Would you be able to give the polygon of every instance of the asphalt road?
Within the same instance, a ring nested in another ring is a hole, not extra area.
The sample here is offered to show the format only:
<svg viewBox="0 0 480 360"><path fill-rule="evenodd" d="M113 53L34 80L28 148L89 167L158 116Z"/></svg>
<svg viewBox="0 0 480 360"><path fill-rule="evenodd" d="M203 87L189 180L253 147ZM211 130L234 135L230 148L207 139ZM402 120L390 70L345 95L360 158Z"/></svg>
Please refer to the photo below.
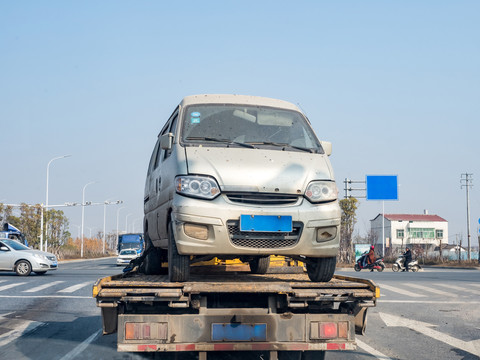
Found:
<svg viewBox="0 0 480 360"><path fill-rule="evenodd" d="M387 270L381 273L342 271L338 273L372 279L381 286L381 295L376 308L369 309L367 330L365 336L358 336L358 350L353 352L328 352L326 359L356 359L360 360L383 359L480 359L480 270L458 270L428 268L418 273L394 273ZM19 277L12 273L0 273L0 359L58 359L62 360L79 359L148 359L154 356L146 354L122 353L116 352L116 335L101 336L100 311L91 295L92 285L97 278L119 273L121 268L115 266L115 258L62 263L59 269L42 276ZM163 355L154 357L159 359L171 358ZM249 358L245 354L231 358Z"/></svg>

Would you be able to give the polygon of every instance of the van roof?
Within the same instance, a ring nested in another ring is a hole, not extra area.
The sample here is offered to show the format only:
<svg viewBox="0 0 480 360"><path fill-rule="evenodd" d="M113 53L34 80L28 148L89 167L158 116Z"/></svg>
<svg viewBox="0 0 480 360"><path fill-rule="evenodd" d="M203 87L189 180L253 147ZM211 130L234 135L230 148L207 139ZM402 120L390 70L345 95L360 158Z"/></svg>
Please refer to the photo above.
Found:
<svg viewBox="0 0 480 360"><path fill-rule="evenodd" d="M275 107L302 112L296 105L289 102L281 100L263 97L246 95L224 94L202 94L196 95L187 96L181 101L180 105L182 107L195 104L238 104Z"/></svg>

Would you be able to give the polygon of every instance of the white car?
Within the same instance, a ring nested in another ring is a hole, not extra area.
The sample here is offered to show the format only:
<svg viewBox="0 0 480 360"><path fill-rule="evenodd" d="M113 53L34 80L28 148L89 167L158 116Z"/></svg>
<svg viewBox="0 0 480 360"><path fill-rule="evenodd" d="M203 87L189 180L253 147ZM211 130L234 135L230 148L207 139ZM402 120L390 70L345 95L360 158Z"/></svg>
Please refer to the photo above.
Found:
<svg viewBox="0 0 480 360"><path fill-rule="evenodd" d="M39 275L44 274L50 270L56 270L58 267L58 262L56 257L54 254L32 249L12 239L2 239L0 242L0 271L13 271L22 276L28 276L32 271Z"/></svg>
<svg viewBox="0 0 480 360"><path fill-rule="evenodd" d="M117 258L116 262L117 266L125 265L129 265L130 261L138 257L138 252L134 249L123 249L125 250L121 250Z"/></svg>

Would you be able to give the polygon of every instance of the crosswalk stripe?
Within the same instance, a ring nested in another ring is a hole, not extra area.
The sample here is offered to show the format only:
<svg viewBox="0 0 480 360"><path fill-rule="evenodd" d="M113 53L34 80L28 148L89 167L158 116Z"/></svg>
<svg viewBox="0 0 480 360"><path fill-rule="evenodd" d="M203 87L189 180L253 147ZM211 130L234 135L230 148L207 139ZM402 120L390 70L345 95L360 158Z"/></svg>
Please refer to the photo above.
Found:
<svg viewBox="0 0 480 360"><path fill-rule="evenodd" d="M384 289L394 292L412 297L424 297L427 295L423 295L411 292L412 291L405 290L401 288L396 287L382 284L379 285L381 290Z"/></svg>
<svg viewBox="0 0 480 360"><path fill-rule="evenodd" d="M24 291L22 292L29 293L40 291L50 287L52 287L56 285L65 282L63 281L56 281L48 283L29 289Z"/></svg>
<svg viewBox="0 0 480 360"><path fill-rule="evenodd" d="M84 282L86 283L82 283L74 285L73 285L62 290L58 291L58 293L71 293L80 289L84 287L89 285L93 285L93 283L91 282Z"/></svg>
<svg viewBox="0 0 480 360"><path fill-rule="evenodd" d="M466 292L478 295L480 295L480 290L478 290L470 289L466 287L462 287L449 284L444 284L438 283L437 285L439 286L446 287L450 289L457 290L462 292ZM466 284L467 286L469 285L467 284Z"/></svg>
<svg viewBox="0 0 480 360"><path fill-rule="evenodd" d="M456 294L451 293L444 291L432 288L422 285L410 283L404 283L403 286L407 287L411 287L415 288L429 292L444 296L456 296Z"/></svg>
<svg viewBox="0 0 480 360"><path fill-rule="evenodd" d="M26 282L22 282L18 283L15 283L2 286L0 286L0 291L2 291L10 289L14 287L26 284Z"/></svg>

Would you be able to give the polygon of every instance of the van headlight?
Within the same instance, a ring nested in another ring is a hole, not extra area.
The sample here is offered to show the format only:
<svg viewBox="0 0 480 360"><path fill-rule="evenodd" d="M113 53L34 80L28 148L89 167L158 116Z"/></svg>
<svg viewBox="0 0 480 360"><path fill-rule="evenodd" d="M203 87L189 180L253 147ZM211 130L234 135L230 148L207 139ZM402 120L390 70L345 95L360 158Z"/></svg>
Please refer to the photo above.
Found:
<svg viewBox="0 0 480 360"><path fill-rule="evenodd" d="M338 190L334 181L312 181L307 187L305 192L305 196L309 201L314 203L319 202L335 201L338 197Z"/></svg>
<svg viewBox="0 0 480 360"><path fill-rule="evenodd" d="M216 198L220 193L220 189L215 179L209 177L203 176L178 176L175 178L176 192L186 196L190 196L210 200Z"/></svg>

